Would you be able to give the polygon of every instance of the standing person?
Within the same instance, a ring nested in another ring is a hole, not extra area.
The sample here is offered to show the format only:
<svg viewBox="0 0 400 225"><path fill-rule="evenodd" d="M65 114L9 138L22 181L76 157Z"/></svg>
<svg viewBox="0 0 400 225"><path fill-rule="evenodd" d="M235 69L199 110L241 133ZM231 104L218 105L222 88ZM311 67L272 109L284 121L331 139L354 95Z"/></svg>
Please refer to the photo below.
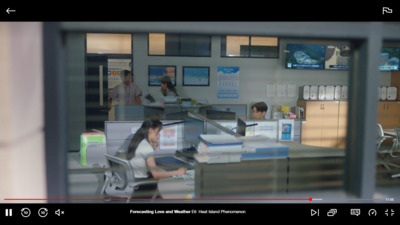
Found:
<svg viewBox="0 0 400 225"><path fill-rule="evenodd" d="M265 119L266 111L267 113L268 108L267 104L264 102L258 102L252 105L252 115L253 119Z"/></svg>
<svg viewBox="0 0 400 225"><path fill-rule="evenodd" d="M161 91L164 97L165 96L173 96L177 97L180 95L178 95L176 90L172 83L170 78L167 76L165 76L161 78Z"/></svg>
<svg viewBox="0 0 400 225"><path fill-rule="evenodd" d="M108 110L110 110L112 106L112 101L118 101L120 105L136 105L141 104L141 100L140 97L142 93L140 89L135 83L131 81L131 72L128 70L123 70L120 74L122 82L122 83L114 87L112 93L108 99Z"/></svg>

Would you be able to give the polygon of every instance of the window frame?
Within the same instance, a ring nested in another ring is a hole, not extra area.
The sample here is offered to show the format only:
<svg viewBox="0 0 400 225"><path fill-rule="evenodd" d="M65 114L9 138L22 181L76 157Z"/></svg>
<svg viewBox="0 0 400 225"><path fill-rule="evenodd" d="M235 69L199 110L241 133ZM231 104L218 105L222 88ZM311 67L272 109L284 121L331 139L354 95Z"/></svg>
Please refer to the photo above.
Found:
<svg viewBox="0 0 400 225"><path fill-rule="evenodd" d="M154 55L150 54L150 39L149 37L151 33L148 33L147 38L147 56L152 57L194 57L203 57L210 58L212 54L211 51L212 53L211 45L212 47L211 41L212 43L212 37L211 35L201 34L192 34L190 35L207 36L209 40L208 45L209 53L207 56L201 55L187 55L181 54L182 50L181 51L182 45L182 35L187 35L185 34L175 34L177 35L179 40L178 47L179 48L177 52L180 54L176 55L168 55L165 48L165 55ZM168 33L164 33L162 34L168 35ZM161 34L160 32L159 34ZM166 45L166 43L164 44ZM166 46L164 47L166 48Z"/></svg>
<svg viewBox="0 0 400 225"><path fill-rule="evenodd" d="M225 35L221 36L221 58L240 58L267 59L279 59L280 57L280 50L279 52L280 46L280 39L279 37L275 37L256 35ZM270 57L256 56L252 56L251 54L253 45L252 47L252 37L264 37L277 38L277 44L276 49L277 47L276 53L276 57ZM249 43L248 48L249 46L248 56L241 56L243 55L237 56L229 56L226 54L226 41L228 36L237 36L248 37L249 39ZM224 51L225 53L223 56Z"/></svg>

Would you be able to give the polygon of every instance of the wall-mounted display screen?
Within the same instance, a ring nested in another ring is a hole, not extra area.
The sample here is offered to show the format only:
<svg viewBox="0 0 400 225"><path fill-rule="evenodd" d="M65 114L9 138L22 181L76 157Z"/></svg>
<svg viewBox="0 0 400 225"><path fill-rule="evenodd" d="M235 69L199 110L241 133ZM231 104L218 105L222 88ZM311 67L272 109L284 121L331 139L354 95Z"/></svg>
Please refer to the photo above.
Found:
<svg viewBox="0 0 400 225"><path fill-rule="evenodd" d="M286 53L286 68L291 69L324 69L325 63L325 59L326 49L324 45L317 45L295 44L287 44Z"/></svg>
<svg viewBox="0 0 400 225"><path fill-rule="evenodd" d="M190 67L184 66L183 69L183 80L182 82L183 86L209 86L210 80L209 82L210 76L209 67Z"/></svg>
<svg viewBox="0 0 400 225"><path fill-rule="evenodd" d="M161 86L161 79L165 76L169 77L173 85L176 86L176 66L158 66L150 65L149 68L149 86Z"/></svg>
<svg viewBox="0 0 400 225"><path fill-rule="evenodd" d="M341 45L336 46L332 45L328 45L326 46L325 65L325 69L334 69L332 70L348 69L351 61L351 53L350 48L349 46Z"/></svg>
<svg viewBox="0 0 400 225"><path fill-rule="evenodd" d="M399 68L400 48L395 48L385 47L384 49L383 47L380 56L380 62L379 69L382 71L397 71L400 69Z"/></svg>

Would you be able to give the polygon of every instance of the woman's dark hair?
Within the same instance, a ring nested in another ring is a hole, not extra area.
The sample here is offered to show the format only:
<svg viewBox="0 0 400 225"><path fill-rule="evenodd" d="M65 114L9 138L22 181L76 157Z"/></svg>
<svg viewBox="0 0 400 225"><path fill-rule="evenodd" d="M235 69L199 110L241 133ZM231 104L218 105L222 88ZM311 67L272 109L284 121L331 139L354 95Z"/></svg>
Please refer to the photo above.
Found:
<svg viewBox="0 0 400 225"><path fill-rule="evenodd" d="M162 122L158 120L145 120L142 124L140 129L138 130L137 130L130 143L127 150L126 156L128 160L132 159L135 155L135 152L138 146L143 139L148 139L148 133L150 128L155 129L159 128L160 131L162 128Z"/></svg>
<svg viewBox="0 0 400 225"><path fill-rule="evenodd" d="M179 96L170 78L166 76L165 76L161 78L161 83L163 83L167 84L167 87L168 89L176 94L176 96ZM162 94L165 96L166 96L166 92L165 92L161 89Z"/></svg>

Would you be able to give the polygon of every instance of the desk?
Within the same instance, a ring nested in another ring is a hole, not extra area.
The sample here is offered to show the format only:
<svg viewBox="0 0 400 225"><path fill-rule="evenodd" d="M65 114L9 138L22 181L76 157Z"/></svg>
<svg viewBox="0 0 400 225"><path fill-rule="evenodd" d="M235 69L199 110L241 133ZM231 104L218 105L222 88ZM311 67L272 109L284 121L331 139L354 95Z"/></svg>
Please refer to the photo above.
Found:
<svg viewBox="0 0 400 225"><path fill-rule="evenodd" d="M158 182L158 188L159 192L164 199L186 199L188 195L189 196L192 196L194 192L194 185L187 185L184 179L170 178L163 178L165 179L160 179Z"/></svg>
<svg viewBox="0 0 400 225"><path fill-rule="evenodd" d="M168 178L163 178L158 180L158 188L159 192L164 199L184 199L188 197L186 196L192 196L194 192L194 179L192 185L188 185L184 178L179 178L172 177ZM157 164L158 169L162 170L164 171L172 168L171 165L163 165ZM159 155L155 157L170 157L175 155L169 154L165 154L163 155ZM177 168L184 166L182 165L178 165L173 169L179 169ZM192 165L187 165L190 166L192 169Z"/></svg>
<svg viewBox="0 0 400 225"><path fill-rule="evenodd" d="M385 135L387 135L391 137L397 137L396 133L394 129L384 129L383 131Z"/></svg>
<svg viewBox="0 0 400 225"><path fill-rule="evenodd" d="M104 172L109 168L105 167L91 164L83 167L80 163L80 159L79 152L68 152L68 172L67 176L68 182L68 194L70 199L98 199L103 198L101 191L104 181ZM69 200L69 202L77 202L81 203L83 200Z"/></svg>
<svg viewBox="0 0 400 225"><path fill-rule="evenodd" d="M68 158L68 173L71 174L87 174L92 173L94 174L99 173L104 174L104 172L108 169L107 166L103 165L97 164L96 165L90 164L86 166L82 166L80 163L80 157L78 152L72 152L67 154Z"/></svg>
<svg viewBox="0 0 400 225"><path fill-rule="evenodd" d="M238 163L212 164L203 163L196 161L195 168L195 198L206 198L225 195L237 195L255 193L289 193L295 191L305 190L336 189L342 188L343 184L345 149L329 148L304 145L292 142L284 142L283 144L289 146L289 157L285 158L271 158L244 160Z"/></svg>

